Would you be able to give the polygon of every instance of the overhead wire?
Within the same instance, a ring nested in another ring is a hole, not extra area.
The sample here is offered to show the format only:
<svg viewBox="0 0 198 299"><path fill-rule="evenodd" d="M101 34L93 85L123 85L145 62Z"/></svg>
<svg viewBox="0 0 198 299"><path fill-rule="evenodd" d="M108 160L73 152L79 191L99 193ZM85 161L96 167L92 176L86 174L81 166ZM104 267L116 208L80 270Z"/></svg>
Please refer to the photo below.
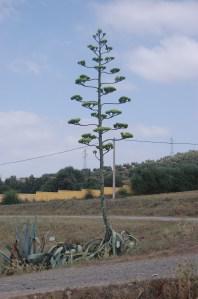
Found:
<svg viewBox="0 0 198 299"><path fill-rule="evenodd" d="M72 148L70 149L57 152L55 152L47 154L40 155L32 157L19 160L11 161L4 162L0 163L0 166L2 166L14 164L21 163L34 160L39 159L55 156L71 152L78 150L83 149L88 146L82 146L80 147Z"/></svg>
<svg viewBox="0 0 198 299"><path fill-rule="evenodd" d="M47 154L44 154L23 159L12 161L8 161L0 163L0 166L3 166L15 164L22 163L34 160L46 158L60 155L71 152L87 148L88 146L84 145L86 146L82 146L69 149L64 149L66 150L51 153ZM170 144L177 145L185 145L194 146L198 146L198 143L186 142L180 142L162 141L163 140L157 141L150 140L132 139L126 139L125 141L129 142L142 143L159 144L163 144L172 145Z"/></svg>

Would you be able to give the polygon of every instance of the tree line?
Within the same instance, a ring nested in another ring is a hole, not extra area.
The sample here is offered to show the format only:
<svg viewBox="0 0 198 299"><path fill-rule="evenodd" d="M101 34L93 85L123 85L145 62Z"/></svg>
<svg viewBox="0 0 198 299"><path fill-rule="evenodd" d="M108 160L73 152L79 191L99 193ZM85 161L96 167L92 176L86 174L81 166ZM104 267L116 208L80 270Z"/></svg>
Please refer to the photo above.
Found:
<svg viewBox="0 0 198 299"><path fill-rule="evenodd" d="M120 187L126 184L131 184L132 188L134 194L151 194L167 192L173 192L193 190L198 190L198 151L190 151L185 153L179 153L173 156L165 157L156 161L149 160L141 163L130 163L116 166L116 186ZM45 174L38 178L37 178L32 175L26 178L18 179L14 176L9 177L5 181L0 180L0 193L10 190L15 190L22 193L34 193L37 191L45 191L54 192L60 190L79 190L83 188L86 189L99 189L99 169L87 169L79 170L72 167L66 167L53 174ZM104 167L104 177L105 187L112 187L112 167Z"/></svg>
<svg viewBox="0 0 198 299"><path fill-rule="evenodd" d="M70 190L91 189L99 189L100 186L99 181L99 169L92 169L94 170L87 169L79 170L72 167L66 167L54 174L45 174L37 178L32 175L26 178L19 179L15 176L11 176L3 181L0 178L0 193L10 190L14 190L21 193L34 193L37 191L55 192L59 190ZM104 176L105 186L108 187L112 186L112 171L111 167L104 167ZM119 174L116 179L116 183L117 187L122 186L122 180Z"/></svg>
<svg viewBox="0 0 198 299"><path fill-rule="evenodd" d="M133 189L136 194L150 194L172 192L188 191L193 190L198 190L198 151L190 151L186 153L179 153L173 156L169 156L155 161L146 161L142 163L132 165L130 172L130 179Z"/></svg>

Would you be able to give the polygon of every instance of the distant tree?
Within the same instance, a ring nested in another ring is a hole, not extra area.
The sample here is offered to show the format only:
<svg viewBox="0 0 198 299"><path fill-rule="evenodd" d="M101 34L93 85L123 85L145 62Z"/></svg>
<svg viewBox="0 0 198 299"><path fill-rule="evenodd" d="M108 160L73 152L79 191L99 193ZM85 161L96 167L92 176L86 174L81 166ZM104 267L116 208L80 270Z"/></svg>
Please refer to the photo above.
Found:
<svg viewBox="0 0 198 299"><path fill-rule="evenodd" d="M11 176L11 177L6 179L5 182L5 183L9 189L11 189L15 190L20 191L21 186L21 182L18 180L17 180L16 176Z"/></svg>
<svg viewBox="0 0 198 299"><path fill-rule="evenodd" d="M198 152L192 151L187 153L177 154L173 156L163 158L157 161L148 161L138 164L137 163L131 167L131 172L130 174L132 187L133 191L137 194L149 194L160 193L185 191L198 189Z"/></svg>
<svg viewBox="0 0 198 299"><path fill-rule="evenodd" d="M79 117L71 119L68 123L73 125L93 127L91 131L82 135L79 143L89 146L95 147L93 153L99 161L100 167L100 177L99 181L100 185L100 198L103 221L106 229L105 240L109 240L112 234L112 229L107 215L106 204L104 194L104 156L113 149L113 137L107 134L113 131L126 129L128 126L126 123L118 122L108 126L104 123L120 115L123 111L113 108L109 109L105 109L106 106L121 105L130 102L130 98L123 96L116 101L108 100L104 100L105 97L110 95L117 90L114 85L124 80L125 77L115 74L119 73L120 69L116 67L112 68L107 68L109 63L110 63L115 59L110 54L112 47L108 45L108 42L106 38L106 33L99 29L93 36L94 44L87 45L93 55L92 60L95 64L88 65L86 61L84 60L79 61L78 64L87 69L96 72L96 76L91 77L86 74L81 74L75 81L76 84L96 91L96 100L91 100L83 99L82 95L77 94L71 97L71 100L75 100L81 104L81 106L91 111L91 116L96 120L92 122L84 124ZM120 137L116 139L117 141L133 137L131 133L125 132L121 132ZM108 76L113 76L112 80L107 79Z"/></svg>
<svg viewBox="0 0 198 299"><path fill-rule="evenodd" d="M56 174L56 178L58 183L58 189L65 190L80 190L83 185L83 175L81 171L73 168L74 167L67 167L63 169L62 169Z"/></svg>
<svg viewBox="0 0 198 299"><path fill-rule="evenodd" d="M104 183L105 187L112 187L113 181L113 177L112 172L110 173L106 173L104 176ZM122 183L122 179L120 175L118 173L116 176L116 185L117 187L121 187L123 185Z"/></svg>
<svg viewBox="0 0 198 299"><path fill-rule="evenodd" d="M2 193L8 190L8 188L5 183L1 180L1 177L0 179L0 193Z"/></svg>
<svg viewBox="0 0 198 299"><path fill-rule="evenodd" d="M58 182L57 178L49 178L41 187L41 191L46 192L57 192L58 190Z"/></svg>

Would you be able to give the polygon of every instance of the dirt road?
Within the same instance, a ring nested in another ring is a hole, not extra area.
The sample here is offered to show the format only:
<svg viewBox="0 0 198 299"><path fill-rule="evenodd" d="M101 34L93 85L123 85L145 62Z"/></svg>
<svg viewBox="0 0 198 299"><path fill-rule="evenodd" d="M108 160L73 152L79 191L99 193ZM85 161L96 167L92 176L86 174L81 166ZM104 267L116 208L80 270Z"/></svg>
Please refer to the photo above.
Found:
<svg viewBox="0 0 198 299"><path fill-rule="evenodd" d="M189 222L198 222L198 217L183 217L163 216L129 216L115 215L111 215L110 218L112 219L119 220L144 221L153 221L172 222L178 222L182 221ZM101 219L101 216L93 215L70 215L72 216L64 215L57 215L54 217L58 218L69 219ZM35 218L35 216L31 215L0 215L0 219L15 218L24 218L22 219L29 218ZM38 215L39 218L47 219L53 217L50 215Z"/></svg>
<svg viewBox="0 0 198 299"><path fill-rule="evenodd" d="M123 262L79 267L69 268L65 268L17 276L0 278L0 299L10 299L16 297L21 298L28 294L34 294L50 292L61 290L79 288L87 286L105 286L110 284L125 283L136 280L142 280L147 279L175 277L178 264L192 263L195 267L198 275L198 254L193 255L179 256L175 256L163 258L140 261Z"/></svg>

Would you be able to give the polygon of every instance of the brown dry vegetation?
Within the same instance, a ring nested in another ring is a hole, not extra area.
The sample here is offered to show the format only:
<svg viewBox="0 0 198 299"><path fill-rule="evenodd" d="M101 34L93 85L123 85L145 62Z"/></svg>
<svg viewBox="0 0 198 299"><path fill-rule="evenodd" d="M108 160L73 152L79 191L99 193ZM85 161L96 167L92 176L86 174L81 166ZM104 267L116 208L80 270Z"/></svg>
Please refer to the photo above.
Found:
<svg viewBox="0 0 198 299"><path fill-rule="evenodd" d="M198 191L190 191L188 192L183 192L163 194L156 195L134 196L118 199L114 201L108 199L108 204L109 212L113 215L126 215L171 216L198 216ZM96 215L100 214L100 205L98 199L93 199L91 200L75 200L57 201L45 202L29 203L17 205L5 206L2 205L0 209L0 215L75 215Z"/></svg>
<svg viewBox="0 0 198 299"><path fill-rule="evenodd" d="M45 299L49 298L54 299L113 299L197 299L198 293L198 279L194 277L184 277L179 279L170 280L164 279L139 282L133 282L119 285L119 284L107 286L102 286L89 288L85 288L70 290L68 289L64 291L56 291L43 294L38 294L16 297L13 299Z"/></svg>
<svg viewBox="0 0 198 299"><path fill-rule="evenodd" d="M123 257L118 259L123 260L140 257L161 255L180 254L188 252L198 252L197 238L198 230L198 223L178 222L163 222L119 220L113 220L113 228L118 231L127 230L136 236L140 241L136 249L132 252L131 256ZM42 234L45 232L50 231L50 235L54 235L57 241L65 241L69 243L78 243L82 244L93 238L101 238L103 235L103 227L101 219L68 219L63 216L38 216L37 220L38 224L39 233ZM3 248L7 244L12 244L15 238L15 228L17 224L22 224L28 221L28 220L33 221L33 217L0 216L0 248Z"/></svg>

